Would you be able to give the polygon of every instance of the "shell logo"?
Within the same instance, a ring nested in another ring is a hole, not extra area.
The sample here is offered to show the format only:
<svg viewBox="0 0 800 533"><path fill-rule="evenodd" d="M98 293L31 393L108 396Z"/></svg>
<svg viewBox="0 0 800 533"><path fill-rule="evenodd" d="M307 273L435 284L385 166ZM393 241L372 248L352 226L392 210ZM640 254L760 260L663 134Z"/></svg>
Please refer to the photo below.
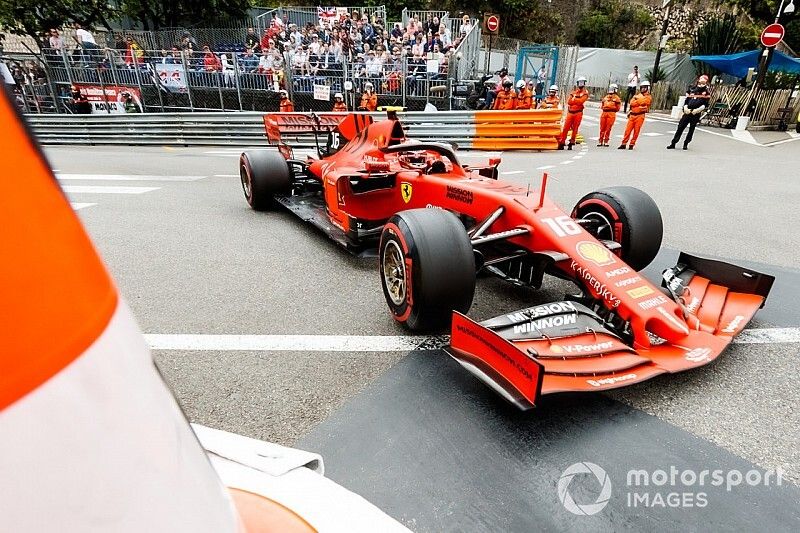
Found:
<svg viewBox="0 0 800 533"><path fill-rule="evenodd" d="M604 246L594 242L586 241L582 241L577 244L576 249L581 257L599 266L606 266L615 263L615 256Z"/></svg>

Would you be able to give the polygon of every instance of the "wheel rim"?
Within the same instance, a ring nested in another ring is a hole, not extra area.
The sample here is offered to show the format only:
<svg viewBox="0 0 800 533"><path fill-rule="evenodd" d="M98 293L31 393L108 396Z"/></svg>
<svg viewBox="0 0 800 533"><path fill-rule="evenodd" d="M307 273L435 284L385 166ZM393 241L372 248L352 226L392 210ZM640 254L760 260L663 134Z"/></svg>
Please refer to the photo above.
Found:
<svg viewBox="0 0 800 533"><path fill-rule="evenodd" d="M398 245L395 241L389 240L384 248L383 265L382 264L384 284L388 295L393 304L399 306L406 300L406 274L405 263L403 254Z"/></svg>
<svg viewBox="0 0 800 533"><path fill-rule="evenodd" d="M614 240L614 228L612 223L606 215L600 212L594 211L583 214L580 218L591 220L596 220L600 221L595 237L602 240Z"/></svg>
<svg viewBox="0 0 800 533"><path fill-rule="evenodd" d="M243 190L246 198L249 199L251 195L251 180L249 171L246 165L242 164L240 167L240 178Z"/></svg>

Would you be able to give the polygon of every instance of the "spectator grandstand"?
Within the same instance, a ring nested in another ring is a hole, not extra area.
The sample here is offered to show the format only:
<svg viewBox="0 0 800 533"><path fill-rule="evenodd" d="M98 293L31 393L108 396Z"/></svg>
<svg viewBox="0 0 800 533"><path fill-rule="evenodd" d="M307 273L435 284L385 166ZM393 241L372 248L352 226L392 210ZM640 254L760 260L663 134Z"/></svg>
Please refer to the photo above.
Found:
<svg viewBox="0 0 800 533"><path fill-rule="evenodd" d="M286 90L298 111L327 111L332 107L334 93L342 93L350 110L356 108L367 83L373 86L380 106L398 106L421 110L429 102L441 109L454 108L452 89L466 74L464 65L477 64L477 58L463 56L467 44L480 43L480 25L468 17L451 19L446 12L403 12L402 21L387 23L383 6L338 8L278 8L254 18L249 27L226 29L174 29L159 31L120 31L97 35L97 47L88 47L53 30L44 43L38 64L45 68L53 91L62 101L68 100L70 86L125 87L137 89L144 111L206 109L277 110L279 90Z"/></svg>

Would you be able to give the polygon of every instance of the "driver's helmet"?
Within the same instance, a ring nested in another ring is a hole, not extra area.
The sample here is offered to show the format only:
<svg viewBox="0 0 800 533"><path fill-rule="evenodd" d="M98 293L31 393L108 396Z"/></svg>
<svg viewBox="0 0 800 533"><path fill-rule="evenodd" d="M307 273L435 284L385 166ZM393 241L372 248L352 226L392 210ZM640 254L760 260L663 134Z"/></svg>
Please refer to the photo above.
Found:
<svg viewBox="0 0 800 533"><path fill-rule="evenodd" d="M425 153L415 152L401 152L398 156L398 160L401 165L406 168L417 169L425 169L427 166L427 156Z"/></svg>

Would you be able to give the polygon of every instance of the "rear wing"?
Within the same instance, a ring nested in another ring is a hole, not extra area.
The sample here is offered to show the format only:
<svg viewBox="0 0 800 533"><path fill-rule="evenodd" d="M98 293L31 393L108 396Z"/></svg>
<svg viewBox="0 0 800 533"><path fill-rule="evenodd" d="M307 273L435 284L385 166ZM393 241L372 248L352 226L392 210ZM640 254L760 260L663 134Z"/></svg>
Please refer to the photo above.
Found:
<svg viewBox="0 0 800 533"><path fill-rule="evenodd" d="M308 144L308 139L303 137L313 134L315 144L319 151L319 144L317 136L321 132L329 134L338 132L339 136L345 142L350 140L373 122L372 116L352 113L345 116L338 114L322 114L274 113L263 116L266 135L269 143L277 146L282 155L287 159L293 159L292 148L286 143L301 144Z"/></svg>

